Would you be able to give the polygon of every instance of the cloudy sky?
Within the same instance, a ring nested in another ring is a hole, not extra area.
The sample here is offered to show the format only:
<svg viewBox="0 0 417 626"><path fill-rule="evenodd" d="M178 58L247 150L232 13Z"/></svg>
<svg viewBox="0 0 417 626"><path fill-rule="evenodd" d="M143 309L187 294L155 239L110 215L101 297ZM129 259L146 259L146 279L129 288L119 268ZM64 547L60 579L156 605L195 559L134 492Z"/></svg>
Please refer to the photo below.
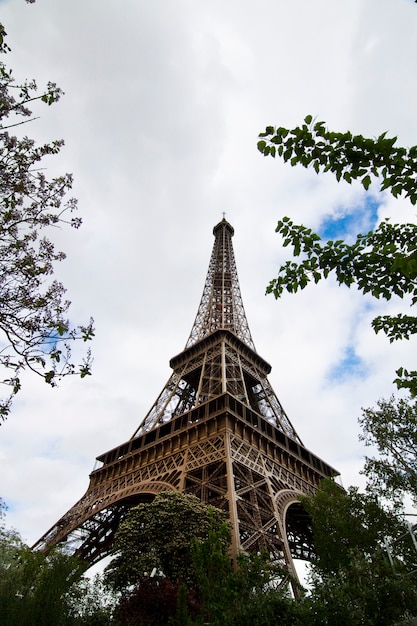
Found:
<svg viewBox="0 0 417 626"><path fill-rule="evenodd" d="M372 331L370 321L376 314L399 310L399 302L378 303L330 282L278 300L264 294L266 285L289 254L274 231L277 220L285 215L314 228L368 228L376 214L365 207L377 206L377 220L392 214L398 220L415 221L416 209L404 200L394 200L371 189L369 198L358 188L262 157L256 150L257 135L267 125L297 126L309 112L328 123L329 128L375 136L387 130L407 146L417 144L416 110L417 8L411 0L261 0L256 3L245 0L39 0L31 6L20 0L0 0L0 12L13 52L6 58L18 78L36 78L39 85L55 80L67 94L57 105L35 110L42 117L24 130L41 142L63 137L66 144L61 154L48 163L48 174L73 172L83 226L79 231L56 231L52 237L67 254L56 275L66 284L74 324L95 317L94 375L86 380L67 379L54 391L37 378L27 377L8 421L0 429L0 495L9 506L8 521L32 544L84 494L96 456L129 439L170 376L169 359L183 350L199 305L213 243L212 229L224 212L235 229L234 247L247 317L258 353L273 366L269 379L304 444L340 471L343 485L362 484L363 447L358 440L360 410L393 393L394 371L401 365L415 368L415 341L394 345Z"/></svg>

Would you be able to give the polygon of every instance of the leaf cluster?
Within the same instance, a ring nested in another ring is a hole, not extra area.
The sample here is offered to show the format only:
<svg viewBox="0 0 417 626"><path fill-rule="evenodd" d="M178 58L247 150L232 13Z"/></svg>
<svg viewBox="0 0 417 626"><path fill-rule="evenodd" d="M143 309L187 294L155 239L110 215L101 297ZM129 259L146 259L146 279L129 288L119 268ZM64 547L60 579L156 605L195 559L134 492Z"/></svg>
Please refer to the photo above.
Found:
<svg viewBox="0 0 417 626"><path fill-rule="evenodd" d="M276 624L277 614L282 625L289 624L293 625L306 623L303 619L298 620L304 613L303 607L294 601L288 591L288 571L279 564L271 561L268 554L240 554L235 566L224 549L222 539L222 528L217 531L211 531L207 540L194 543L193 559L195 564L197 596L200 600L200 610L198 618L193 624L197 625L209 623L215 626L271 626Z"/></svg>
<svg viewBox="0 0 417 626"><path fill-rule="evenodd" d="M113 552L115 556L106 569L106 580L115 590L123 590L135 585L140 578L147 575L166 576L174 582L185 582L191 585L195 575L192 560L192 539L206 539L210 529L216 529L226 521L226 514L218 509L204 506L196 496L174 492L162 492L150 503L138 505L130 510L125 520L120 526L116 535ZM228 545L229 529L223 541Z"/></svg>
<svg viewBox="0 0 417 626"><path fill-rule="evenodd" d="M11 373L1 381L7 390L6 397L0 401L0 420L7 418L13 397L21 388L21 371L29 370L39 375L53 387L62 376L76 373L84 377L91 372L91 355L89 350L79 366L72 361L71 346L75 340L89 341L94 335L92 319L84 326L72 327L67 316L70 303L65 297L65 287L53 278L55 264L65 259L65 254L57 250L47 234L54 228L68 225L77 229L81 224L81 218L74 216L78 202L73 198L66 199L66 194L71 190L73 181L71 173L48 179L41 167L44 158L58 154L63 145L62 139L39 146L29 137L10 135L9 129L34 120L29 104L40 101L50 105L58 101L63 92L51 82L39 95L35 81L16 82L12 72L0 61L0 366ZM4 27L0 25L0 54L9 53Z"/></svg>
<svg viewBox="0 0 417 626"><path fill-rule="evenodd" d="M17 531L6 527L5 520L5 512L7 508L0 497L0 621L3 626L31 626L35 625L50 626L107 626L111 621L114 599L104 588L100 578L96 577L93 582L83 576L86 564L56 548L47 555L39 551L33 551L25 544Z"/></svg>
<svg viewBox="0 0 417 626"><path fill-rule="evenodd" d="M362 409L362 417L359 421L362 431L360 438L368 446L376 449L378 456L366 457L365 466L363 472L368 478L371 489L384 498L388 498L394 502L401 502L405 494L411 495L415 504L417 504L417 401L401 398L397 400L393 395L389 400L382 399L377 402L377 408Z"/></svg>
<svg viewBox="0 0 417 626"><path fill-rule="evenodd" d="M312 518L314 540L317 554L310 576L310 594L304 601L311 624L344 625L348 626L394 624L408 616L417 614L417 597L414 574L417 557L412 541L404 542L391 563L386 548L387 543L398 546L406 535L406 526L394 512L381 506L375 493L361 494L355 487L345 491L331 480L321 482L316 495L303 498L303 504Z"/></svg>
<svg viewBox="0 0 417 626"><path fill-rule="evenodd" d="M321 574L331 575L344 568L350 567L358 554L362 554L368 560L371 568L372 559L383 551L387 536L394 541L403 535L406 527L393 511L380 505L378 497L375 493L360 493L356 487L352 487L346 491L329 478L321 482L317 493L313 496L302 497L302 503L312 520L314 543L317 554L315 565L316 571ZM416 556L411 551L407 557L412 565Z"/></svg>
<svg viewBox="0 0 417 626"><path fill-rule="evenodd" d="M192 566L188 570L193 573L187 584L164 576L140 576L133 588L123 590L115 611L115 619L124 624L147 626L173 624L180 626L202 626L209 623L215 626L275 626L278 614L282 625L305 624L304 620L297 621L297 616L304 615L304 607L294 602L287 592L285 587L279 588L277 581L287 580L287 573L279 565L272 563L267 554L240 555L237 563L233 563L228 552L230 544L230 532L227 524L225 522L210 528L206 537L190 537Z"/></svg>
<svg viewBox="0 0 417 626"><path fill-rule="evenodd" d="M307 286L310 281L317 283L333 272L339 284L350 286L355 285L364 293L388 300L394 295L402 298L406 295L411 295L411 304L415 306L417 299L417 227L413 224L391 224L387 221L381 223L375 230L365 234L358 234L355 242L350 245L343 240L321 242L320 236L304 226L294 225L287 216L278 222L276 231L284 237L284 246L293 245L293 256L305 255L300 264L288 260L279 270L278 277L272 280L267 288L267 293L273 293L277 299L285 289L292 293ZM349 132L333 132L328 130L323 122L314 120L312 115L308 115L301 126L291 129L269 126L259 135L258 150L265 156L279 157L294 166L299 164L306 168L313 167L317 174L327 172L334 174L337 180L349 183L357 179L367 191L373 180L380 179L380 191L389 191L395 198L403 194L414 206L417 202L417 146L406 148L396 145L397 137L388 137L385 132L376 138L369 138ZM378 316L372 323L375 332L383 331L391 341L408 338L417 332L417 317L399 314L395 316ZM417 394L417 370L409 371L399 367L395 381L399 388L407 388L413 395Z"/></svg>
<svg viewBox="0 0 417 626"><path fill-rule="evenodd" d="M334 273L339 284L349 286L355 285L365 294L370 293L374 298L390 300L394 294L400 298L410 294L412 305L417 303L417 226L413 224L391 224L388 220L384 221L373 231L358 235L355 242L350 245L342 240L322 242L321 237L305 226L294 224L290 218L285 217L277 223L276 231L284 238L283 246L293 245L293 256L305 255L300 263L288 262L280 268L278 277L270 282L267 291L279 298L285 289L291 293L304 288L312 281L316 283ZM374 325L376 331L384 330L391 340L409 338L410 334L417 332L417 318L399 315L393 328L389 322L391 318L378 318Z"/></svg>
<svg viewBox="0 0 417 626"><path fill-rule="evenodd" d="M282 127L267 126L264 132L259 134L258 149L264 156L281 157L293 166L299 164L306 168L311 166L317 172L332 172L339 182L342 179L349 183L357 179L367 191L374 178L381 178L380 191L388 190L396 197L403 194L413 204L417 204L417 145L407 149L396 145L397 137L387 137L387 132L374 139L352 134L350 131L344 132L333 132L328 130L323 121L315 121L312 115L308 115L301 126L290 129Z"/></svg>
<svg viewBox="0 0 417 626"><path fill-rule="evenodd" d="M375 557L371 563L363 555L357 554L349 568L343 568L334 574L321 576L314 573L311 578L311 592L304 602L304 606L308 620L304 623L314 626L376 626L404 626L414 624L411 617L417 614L417 597L414 579L406 574L393 571L386 558L381 554Z"/></svg>
<svg viewBox="0 0 417 626"><path fill-rule="evenodd" d="M270 281L266 291L279 298L285 290L293 294L312 282L316 283L333 273L338 283L350 287L355 286L364 294L371 294L374 298L389 300L394 296L402 299L408 296L413 307L417 302L417 226L413 224L392 224L387 220L380 223L375 230L364 234L358 234L355 243L349 244L342 240L323 242L319 235L303 225L295 225L288 216L278 221L276 230L283 238L283 246L293 246L293 257L302 256L300 262L288 261L279 268L278 276ZM379 316L373 320L372 325L376 333L383 331L391 342L401 339L408 339L417 332L417 316L400 314ZM409 372L401 368L397 372L398 377L396 381L399 386L408 388L414 393L417 389L417 372Z"/></svg>

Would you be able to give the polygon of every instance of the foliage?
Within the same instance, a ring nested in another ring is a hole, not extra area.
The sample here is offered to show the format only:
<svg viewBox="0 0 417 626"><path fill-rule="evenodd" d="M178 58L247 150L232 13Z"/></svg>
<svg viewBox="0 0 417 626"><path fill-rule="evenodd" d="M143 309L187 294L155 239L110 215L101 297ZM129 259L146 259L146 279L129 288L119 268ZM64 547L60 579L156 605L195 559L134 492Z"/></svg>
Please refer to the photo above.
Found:
<svg viewBox="0 0 417 626"><path fill-rule="evenodd" d="M363 554L358 554L351 562L350 566L341 568L334 574L326 574L319 576L315 573L311 578L312 587L310 596L303 602L308 610L309 619L306 623L317 626L379 626L398 625L399 621L417 614L417 597L414 579L401 572L394 572L385 557L380 553L370 561Z"/></svg>
<svg viewBox="0 0 417 626"><path fill-rule="evenodd" d="M0 500L0 619L2 626L71 626L76 624L80 626L106 626L109 622L112 610L112 599L104 592L99 580L92 582L82 576L85 569L85 564L59 550L53 551L47 556L41 552L31 550L22 540L18 532L5 526L5 504Z"/></svg>
<svg viewBox="0 0 417 626"><path fill-rule="evenodd" d="M300 612L300 606L294 603L287 593L288 585L278 589L277 583L283 581L283 569L270 561L267 555L241 555L234 565L230 556L230 531L223 512L203 505L193 496L168 492L160 494L151 504L143 504L132 510L117 533L116 547L119 551L108 567L106 573L107 581L122 593L114 617L125 625L176 624L180 626L200 626L206 623L216 626L275 625L278 611L282 624L296 624L294 616Z"/></svg>
<svg viewBox="0 0 417 626"><path fill-rule="evenodd" d="M201 626L208 623L214 626L275 626L278 614L282 625L304 623L296 621L296 616L302 614L303 607L292 600L284 589L280 590L271 585L271 580L277 575L281 580L282 572L264 555L240 556L238 567L234 566L224 546L224 537L227 530L224 526L215 531L211 530L206 540L193 540L193 560L195 575L191 588L163 577L142 577L134 589L123 592L115 612L115 620L126 626L146 626L174 624L178 626Z"/></svg>
<svg viewBox="0 0 417 626"><path fill-rule="evenodd" d="M317 554L310 580L311 589L309 597L302 602L308 611L312 624L343 626L395 624L398 620L417 613L417 593L415 584L416 554L410 536L406 542L406 527L392 512L382 508L374 494L361 494L354 487L346 492L329 479L321 483L316 495L303 498L303 503L312 518L314 538ZM387 542L399 546L391 564L385 548Z"/></svg>
<svg viewBox="0 0 417 626"><path fill-rule="evenodd" d="M191 541L190 563L186 566L189 584L161 575L150 576L141 574L129 588L122 588L114 613L99 579L90 585L80 575L80 564L73 558L58 552L52 553L49 557L29 551L14 531L0 531L0 554L8 554L7 563L0 572L0 604L4 626L19 624L103 626L110 624L117 626L202 626L208 622L213 626L275 626L278 619L281 626L327 625L332 626L377 626L390 625L417 613L417 592L415 584L416 556L409 536L408 545L400 540L405 527L394 514L381 508L375 496L360 494L353 488L346 492L329 479L321 484L316 495L304 498L302 502L311 515L318 557L312 569L309 594L293 599L284 585L282 568L263 554L240 555L237 563L233 564L228 552L230 537L228 526L219 519L214 527L212 512L203 511L200 520L203 525L209 520L207 534ZM181 496L179 504L172 500L180 534L183 519L178 512L187 508L187 496ZM384 548L386 538L400 549L391 552L392 565ZM137 545L130 544L132 558L141 544L141 534L135 529ZM166 535L175 555L177 548L171 537ZM170 498L162 497L162 513ZM191 515L195 515L195 503L191 502ZM162 527L169 528L165 520ZM3 550L7 543L10 550Z"/></svg>
<svg viewBox="0 0 417 626"><path fill-rule="evenodd" d="M79 577L81 573L80 569L81 565L63 553L55 552L46 557L41 552L34 552L26 547L19 550L13 566L3 573L0 594L3 617L1 623L8 626L16 624L20 626L38 624L58 625L72 623L68 616L68 595L71 587Z"/></svg>
<svg viewBox="0 0 417 626"><path fill-rule="evenodd" d="M326 129L324 122L313 120L313 116L307 115L303 125L290 130L282 127L268 126L265 131L259 135L258 149L265 156L279 156L293 165L300 164L306 168L312 166L317 173L330 171L335 175L338 181L342 179L349 183L358 179L365 189L369 188L373 177L381 178L380 191L389 190L396 198L403 193L413 204L417 204L417 146L407 148L395 146L397 137L387 137L385 132L375 139L354 135L350 132L333 132Z"/></svg>
<svg viewBox="0 0 417 626"><path fill-rule="evenodd" d="M70 215L78 208L74 198L66 200L65 196L72 186L72 175L66 174L48 180L42 168L45 158L58 154L64 143L61 139L45 145L36 145L35 141L25 136L18 137L8 132L10 128L20 126L34 119L28 105L38 100L52 106L63 93L54 83L48 83L46 90L38 95L35 80L17 84L10 70L0 61L0 299L0 327L2 334L0 345L0 365L8 372L2 381L8 390L6 396L0 403L0 421L9 415L12 398L22 388L20 375L23 370L35 372L53 387L64 375L77 373L83 377L90 373L91 357L89 350L81 365L74 365L71 356L71 344L78 339L86 341L93 337L92 319L86 326L72 327L66 316L70 304L65 298L65 290L62 284L52 279L55 264L65 258L64 253L57 251L46 234L50 229L66 225L78 228L81 224L81 219ZM11 51L6 43L4 26L0 25L0 55Z"/></svg>
<svg viewBox="0 0 417 626"><path fill-rule="evenodd" d="M410 295L414 305L417 301L417 225L407 224L393 226L389 221L384 221L374 230L365 235L359 234L354 244L350 245L341 240L328 242L323 245L320 236L303 226L294 225L290 218L285 217L278 222L276 231L284 237L284 247L292 244L294 256L306 255L300 264L288 261L280 270L279 276L270 283L267 291L274 294L276 298L280 297L285 289L291 293L304 288L312 280L317 283L334 271L338 283L349 287L354 283L364 294L369 293L377 299L381 298L390 300L393 294L401 298ZM417 333L417 317L399 315L395 317L384 316L376 318L372 323L376 332L384 330L391 342L398 339L408 339L413 334Z"/></svg>
<svg viewBox="0 0 417 626"><path fill-rule="evenodd" d="M196 574L196 586L201 605L199 617L195 624L204 624L209 623L215 626L275 626L278 615L282 626L299 623L295 619L303 614L301 605L294 602L288 592L288 584L281 585L283 581L288 583L287 572L279 565L271 562L267 554L258 554L240 555L235 567L225 550L222 535L224 531L220 528L216 531L210 531L209 536L205 541L195 541L193 555Z"/></svg>
<svg viewBox="0 0 417 626"><path fill-rule="evenodd" d="M386 539L390 537L394 541L404 534L406 527L392 511L381 506L376 495L371 493L362 494L356 487L352 487L345 491L329 478L321 482L319 488L314 496L306 496L302 498L303 505L312 518L314 543L317 554L315 564L316 570L331 575L339 570L350 565L352 560L352 555L363 554L368 558L384 549ZM413 564L414 553L412 551L404 553L405 562Z"/></svg>
<svg viewBox="0 0 417 626"><path fill-rule="evenodd" d="M319 235L303 225L295 225L288 216L278 221L276 230L284 239L284 246L292 245L294 257L303 256L301 262L288 261L280 267L277 278L273 279L267 288L267 293L273 293L278 299L286 289L290 294L304 288L312 281L316 283L334 273L339 284L350 287L356 285L359 290L376 298L390 300L393 295L400 298L411 297L411 306L417 303L417 226L413 224L391 224L388 220L381 223L374 230L364 234L359 234L352 245L343 240L322 242ZM258 144L258 149L266 156L279 156L293 165L302 164L305 168L312 166L316 172L332 172L339 179L349 183L358 179L367 191L374 177L381 178L380 189L389 191L396 197L402 194L414 205L417 201L417 145L408 149L396 146L396 138L389 138L383 133L377 140L350 133L337 133L328 131L322 122L314 122L310 114L302 126L292 129L267 127ZM383 331L391 342L400 339L408 339L417 332L417 317L400 314L394 316L386 315L375 318L372 324L375 332ZM409 389L413 394L417 393L417 371L409 371L399 368L395 382L398 386Z"/></svg>
<svg viewBox="0 0 417 626"><path fill-rule="evenodd" d="M417 505L417 401L413 399L395 399L393 395L389 400L380 399L377 403L377 409L371 408L363 409L360 424L362 428L360 439L364 441L366 446L376 447L379 457L366 458L363 473L368 477L371 488L382 496L393 501L401 501L404 494L410 494Z"/></svg>
<svg viewBox="0 0 417 626"><path fill-rule="evenodd" d="M150 575L153 571L157 576L162 574L175 582L191 583L193 578L191 538L206 538L210 529L219 527L226 520L226 514L218 509L205 506L195 496L171 492L165 492L158 495L151 503L141 504L131 509L117 532L113 551L115 555L106 569L106 578L109 584L117 590L123 590L137 583L144 575Z"/></svg>
<svg viewBox="0 0 417 626"><path fill-rule="evenodd" d="M162 626L175 623L179 626L188 626L191 622L190 615L196 617L198 612L198 605L196 604L195 593L188 591L185 586L174 582L168 578L142 576L135 588L124 593L120 598L114 615L116 624L121 624L125 626ZM179 602L183 597L185 601Z"/></svg>
<svg viewBox="0 0 417 626"><path fill-rule="evenodd" d="M225 524L216 529L210 529L207 538L203 540L193 539L192 544L193 549L192 553L195 575L194 587L197 591L201 606L198 623L209 623L214 625L228 623L235 610L237 595L237 590L235 589L234 570L230 555L226 552L230 541L230 534Z"/></svg>
<svg viewBox="0 0 417 626"><path fill-rule="evenodd" d="M0 589L5 576L12 566L16 559L20 551L24 546L19 533L14 529L8 529L5 525L5 520L7 508L3 500L0 497Z"/></svg>
<svg viewBox="0 0 417 626"><path fill-rule="evenodd" d="M113 623L113 614L117 599L115 595L107 587L104 583L102 574L97 574L91 579L86 576L80 577L71 587L67 595L68 607L68 618L75 624L79 626L108 626L108 624Z"/></svg>

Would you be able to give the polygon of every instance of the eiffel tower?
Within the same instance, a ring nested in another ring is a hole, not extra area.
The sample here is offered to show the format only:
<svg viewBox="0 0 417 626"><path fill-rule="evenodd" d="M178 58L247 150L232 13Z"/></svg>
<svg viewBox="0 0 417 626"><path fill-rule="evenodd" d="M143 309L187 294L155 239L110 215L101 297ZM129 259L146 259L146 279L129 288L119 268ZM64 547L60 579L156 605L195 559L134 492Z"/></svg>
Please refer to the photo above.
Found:
<svg viewBox="0 0 417 626"><path fill-rule="evenodd" d="M339 474L303 445L267 379L271 366L256 353L243 306L232 244L234 229L224 217L213 229L215 239L202 297L194 324L184 350L170 361L172 374L147 415L129 440L97 457L100 466L91 473L89 487L80 500L35 544L34 548L48 550L51 546L62 543L91 565L108 555L117 530L130 508L142 502L150 502L158 493L170 490L194 494L203 502L228 511L232 527L232 553L267 550L272 557L286 565L288 571L296 577L293 558L310 560L314 553L310 523L299 502L300 495L315 493L319 480Z"/></svg>

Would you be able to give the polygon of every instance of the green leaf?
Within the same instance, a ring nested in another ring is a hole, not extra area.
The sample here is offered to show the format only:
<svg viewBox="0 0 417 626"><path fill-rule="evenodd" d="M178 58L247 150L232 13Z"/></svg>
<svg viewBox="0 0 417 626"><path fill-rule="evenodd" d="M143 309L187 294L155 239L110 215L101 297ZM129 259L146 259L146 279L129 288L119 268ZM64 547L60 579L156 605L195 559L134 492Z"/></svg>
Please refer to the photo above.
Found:
<svg viewBox="0 0 417 626"><path fill-rule="evenodd" d="M49 384L51 384L54 377L55 376L55 372L52 370L48 372L44 375L45 382Z"/></svg>
<svg viewBox="0 0 417 626"><path fill-rule="evenodd" d="M368 175L367 175L361 180L363 187L364 185L365 190L368 190L371 183L371 177Z"/></svg>

